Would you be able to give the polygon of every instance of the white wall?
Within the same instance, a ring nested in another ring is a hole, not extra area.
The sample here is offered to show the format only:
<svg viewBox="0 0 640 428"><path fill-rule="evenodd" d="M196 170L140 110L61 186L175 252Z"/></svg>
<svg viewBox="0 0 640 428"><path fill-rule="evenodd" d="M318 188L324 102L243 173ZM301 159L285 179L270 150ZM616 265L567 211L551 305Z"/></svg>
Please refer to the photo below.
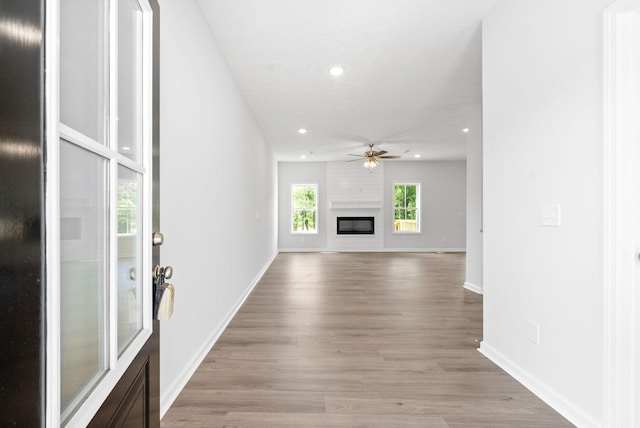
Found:
<svg viewBox="0 0 640 428"><path fill-rule="evenodd" d="M370 173L359 164L333 163L279 163L279 249L284 250L349 250L400 251L406 250L429 251L443 250L458 251L465 249L466 242L465 234L466 166L464 161L447 162L433 161L390 162ZM393 218L392 203L392 189L395 182L420 182L422 186L423 233L414 236L393 234L391 227L386 227L384 222ZM306 182L318 183L320 200L319 213L321 219L319 233L316 237L290 235L289 210L290 184ZM335 237L335 218L339 216L375 216L377 230L381 231L382 237ZM371 201L382 200L382 209L330 209L331 198L336 200ZM362 183L369 177L380 188L373 188ZM352 170L345 169L345 165L349 166Z"/></svg>
<svg viewBox="0 0 640 428"><path fill-rule="evenodd" d="M272 155L250 111L247 106L209 29L193 0L160 0L161 14L161 65L160 69L161 101L161 223L165 238L161 259L163 264L175 267L172 281L176 287L175 311L172 320L161 322L161 404L163 414L197 365L221 332L232 313L276 252L277 170Z"/></svg>
<svg viewBox="0 0 640 428"><path fill-rule="evenodd" d="M482 293L483 276L482 265L483 261L482 202L482 161L482 107L481 102L470 106L468 117L467 149L466 202L466 272L465 287L475 292Z"/></svg>
<svg viewBox="0 0 640 428"><path fill-rule="evenodd" d="M421 184L421 233L414 235L393 233L393 228L385 228L385 248L402 249L464 250L466 243L466 220L465 216L466 190L466 161L439 161L435 162L425 161L412 161L410 162L388 162L385 166L384 188L385 214L387 218L393 219L393 184L401 182L416 182Z"/></svg>
<svg viewBox="0 0 640 428"><path fill-rule="evenodd" d="M483 23L484 209L484 339L481 350L580 427L600 426L602 419L602 333L602 152L602 11L611 0L502 0ZM561 227L540 226L542 204L559 204L561 208ZM528 340L528 320L540 326L539 346Z"/></svg>

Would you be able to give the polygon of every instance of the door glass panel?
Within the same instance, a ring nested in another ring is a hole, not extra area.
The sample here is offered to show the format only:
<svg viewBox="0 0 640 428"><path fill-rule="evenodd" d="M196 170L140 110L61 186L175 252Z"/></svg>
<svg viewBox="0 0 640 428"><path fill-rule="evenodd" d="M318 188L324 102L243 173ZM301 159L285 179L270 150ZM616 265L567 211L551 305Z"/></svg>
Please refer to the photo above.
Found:
<svg viewBox="0 0 640 428"><path fill-rule="evenodd" d="M98 0L60 0L60 118L61 122L92 139L104 144L106 123L108 84L108 76L106 64L107 54L107 32L105 28L106 2Z"/></svg>
<svg viewBox="0 0 640 428"><path fill-rule="evenodd" d="M140 146L142 139L142 31L142 11L137 0L119 0L118 5L118 134L118 152L135 161L141 159Z"/></svg>
<svg viewBox="0 0 640 428"><path fill-rule="evenodd" d="M61 278L60 290L61 354L61 407L64 416L66 410L75 407L76 402L86 395L106 371L108 364L107 294L108 274L108 218L109 208L107 187L108 177L107 160L62 139L60 149L60 226Z"/></svg>
<svg viewBox="0 0 640 428"><path fill-rule="evenodd" d="M118 243L118 349L119 355L142 328L142 237L140 231L142 216L141 202L142 176L127 168L119 165L118 170L117 201Z"/></svg>

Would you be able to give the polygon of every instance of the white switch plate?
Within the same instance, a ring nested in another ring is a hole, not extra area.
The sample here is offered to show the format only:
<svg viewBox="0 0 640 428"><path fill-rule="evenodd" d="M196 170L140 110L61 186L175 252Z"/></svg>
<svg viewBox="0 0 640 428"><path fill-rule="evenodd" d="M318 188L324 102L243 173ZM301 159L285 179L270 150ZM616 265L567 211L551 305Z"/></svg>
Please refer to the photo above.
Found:
<svg viewBox="0 0 640 428"><path fill-rule="evenodd" d="M536 345L540 345L540 325L530 320L527 323L527 337L530 342Z"/></svg>
<svg viewBox="0 0 640 428"><path fill-rule="evenodd" d="M541 206L540 217L540 226L546 226L557 227L561 226L561 208L559 204L544 204Z"/></svg>

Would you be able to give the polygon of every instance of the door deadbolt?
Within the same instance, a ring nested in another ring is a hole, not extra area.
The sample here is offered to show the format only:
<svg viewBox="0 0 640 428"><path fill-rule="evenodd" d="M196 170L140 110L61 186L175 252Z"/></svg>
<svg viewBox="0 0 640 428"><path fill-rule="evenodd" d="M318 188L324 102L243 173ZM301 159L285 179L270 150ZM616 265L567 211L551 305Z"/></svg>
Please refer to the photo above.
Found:
<svg viewBox="0 0 640 428"><path fill-rule="evenodd" d="M154 246L158 246L162 245L164 241L164 237L162 233L160 232L154 232L152 236L152 245Z"/></svg>

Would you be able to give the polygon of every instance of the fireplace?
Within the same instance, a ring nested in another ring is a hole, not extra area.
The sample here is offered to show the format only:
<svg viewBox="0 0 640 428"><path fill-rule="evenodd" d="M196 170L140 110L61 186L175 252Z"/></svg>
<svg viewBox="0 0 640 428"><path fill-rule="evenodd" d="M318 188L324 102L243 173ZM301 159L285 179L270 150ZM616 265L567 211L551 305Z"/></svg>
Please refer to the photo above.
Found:
<svg viewBox="0 0 640 428"><path fill-rule="evenodd" d="M337 234L341 235L344 234L354 234L358 235L365 234L374 234L375 231L374 226L374 217L337 217Z"/></svg>

